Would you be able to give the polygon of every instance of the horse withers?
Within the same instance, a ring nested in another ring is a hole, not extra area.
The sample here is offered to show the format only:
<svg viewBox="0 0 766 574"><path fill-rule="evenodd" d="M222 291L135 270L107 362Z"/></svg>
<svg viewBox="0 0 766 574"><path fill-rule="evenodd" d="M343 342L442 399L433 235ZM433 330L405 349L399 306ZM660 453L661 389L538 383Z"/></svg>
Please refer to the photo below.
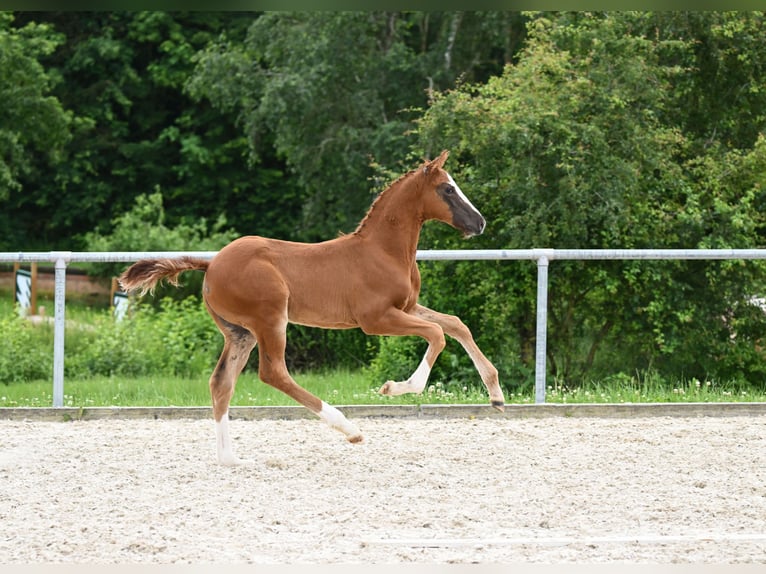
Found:
<svg viewBox="0 0 766 574"><path fill-rule="evenodd" d="M241 237L224 247L211 261L189 257L177 259L146 259L135 262L118 279L126 291L150 292L162 278L177 286L179 273L190 270L206 271L202 289L206 308L224 337L224 348L209 381L216 427L218 461L226 466L240 463L233 450L228 427L228 410L237 379L256 345L259 352L259 376L262 381L284 392L355 443L364 440L360 430L338 410L298 385L289 374L285 360L287 322L332 329L360 328L369 335L417 335L428 341L427 353L407 381L387 381L379 390L384 396L423 392L433 365L445 345L445 334L454 338L467 350L488 392L492 406L502 411L505 399L498 381L498 371L477 346L471 333L459 318L438 312L418 304L421 281L415 255L423 222L436 219L452 226L468 237L483 233L485 220L443 167L448 155L447 151L398 179L380 194L354 232L325 242L306 244L252 236Z"/></svg>

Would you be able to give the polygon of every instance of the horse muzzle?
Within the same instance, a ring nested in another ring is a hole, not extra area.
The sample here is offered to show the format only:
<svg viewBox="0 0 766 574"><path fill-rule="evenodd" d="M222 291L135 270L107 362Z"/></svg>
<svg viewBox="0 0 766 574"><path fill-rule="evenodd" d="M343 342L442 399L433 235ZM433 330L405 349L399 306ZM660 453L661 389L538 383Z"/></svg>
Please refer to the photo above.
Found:
<svg viewBox="0 0 766 574"><path fill-rule="evenodd" d="M486 226L486 221L482 215L477 212L468 214L467 212L464 217L459 218L456 216L454 221L455 227L462 231L464 238L468 238L482 234Z"/></svg>

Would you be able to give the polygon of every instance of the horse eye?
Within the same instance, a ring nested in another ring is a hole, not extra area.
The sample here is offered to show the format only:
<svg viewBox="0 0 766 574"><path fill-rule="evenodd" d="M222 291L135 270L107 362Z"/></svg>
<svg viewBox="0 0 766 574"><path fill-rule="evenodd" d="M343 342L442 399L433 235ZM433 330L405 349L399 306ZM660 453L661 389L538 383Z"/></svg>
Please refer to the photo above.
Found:
<svg viewBox="0 0 766 574"><path fill-rule="evenodd" d="M454 187L450 185L451 186L447 186L445 190L445 194L450 195L454 193Z"/></svg>

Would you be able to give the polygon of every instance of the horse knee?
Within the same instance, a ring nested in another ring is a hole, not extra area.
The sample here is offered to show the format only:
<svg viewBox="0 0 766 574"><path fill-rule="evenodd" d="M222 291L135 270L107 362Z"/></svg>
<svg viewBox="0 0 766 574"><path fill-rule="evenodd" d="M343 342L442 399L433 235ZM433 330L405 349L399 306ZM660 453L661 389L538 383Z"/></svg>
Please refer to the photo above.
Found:
<svg viewBox="0 0 766 574"><path fill-rule="evenodd" d="M440 327L438 336L436 340L436 345L439 351L441 352L446 346L446 340L444 332Z"/></svg>
<svg viewBox="0 0 766 574"><path fill-rule="evenodd" d="M472 340L473 336L469 328L458 318L454 327L457 338L469 339Z"/></svg>
<svg viewBox="0 0 766 574"><path fill-rule="evenodd" d="M461 342L466 341L472 341L473 337L470 330L459 317L452 316L449 321L443 324L444 331L451 337Z"/></svg>
<svg viewBox="0 0 766 574"><path fill-rule="evenodd" d="M431 366L435 360L439 356L446 346L446 339L443 331L440 327L436 333L427 339L429 344L426 354L426 358L427 358Z"/></svg>
<svg viewBox="0 0 766 574"><path fill-rule="evenodd" d="M209 380L209 385L210 389L213 394L217 394L223 391L232 386L229 377L225 376L225 373L221 372L216 368Z"/></svg>

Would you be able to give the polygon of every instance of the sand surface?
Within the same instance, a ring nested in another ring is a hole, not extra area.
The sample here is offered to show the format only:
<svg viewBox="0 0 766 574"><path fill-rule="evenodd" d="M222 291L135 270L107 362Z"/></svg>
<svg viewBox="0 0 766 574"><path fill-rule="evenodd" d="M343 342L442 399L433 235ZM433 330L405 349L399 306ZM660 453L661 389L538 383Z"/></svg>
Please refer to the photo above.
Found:
<svg viewBox="0 0 766 574"><path fill-rule="evenodd" d="M415 420L401 419L358 419L367 441L354 446L317 420L232 421L232 432L238 455L252 459L250 466L227 468L216 465L213 422L195 420L104 420L65 423L0 421L0 563L455 563L568 562L719 563L766 562L766 416L718 418L548 419L524 420L488 419Z"/></svg>

